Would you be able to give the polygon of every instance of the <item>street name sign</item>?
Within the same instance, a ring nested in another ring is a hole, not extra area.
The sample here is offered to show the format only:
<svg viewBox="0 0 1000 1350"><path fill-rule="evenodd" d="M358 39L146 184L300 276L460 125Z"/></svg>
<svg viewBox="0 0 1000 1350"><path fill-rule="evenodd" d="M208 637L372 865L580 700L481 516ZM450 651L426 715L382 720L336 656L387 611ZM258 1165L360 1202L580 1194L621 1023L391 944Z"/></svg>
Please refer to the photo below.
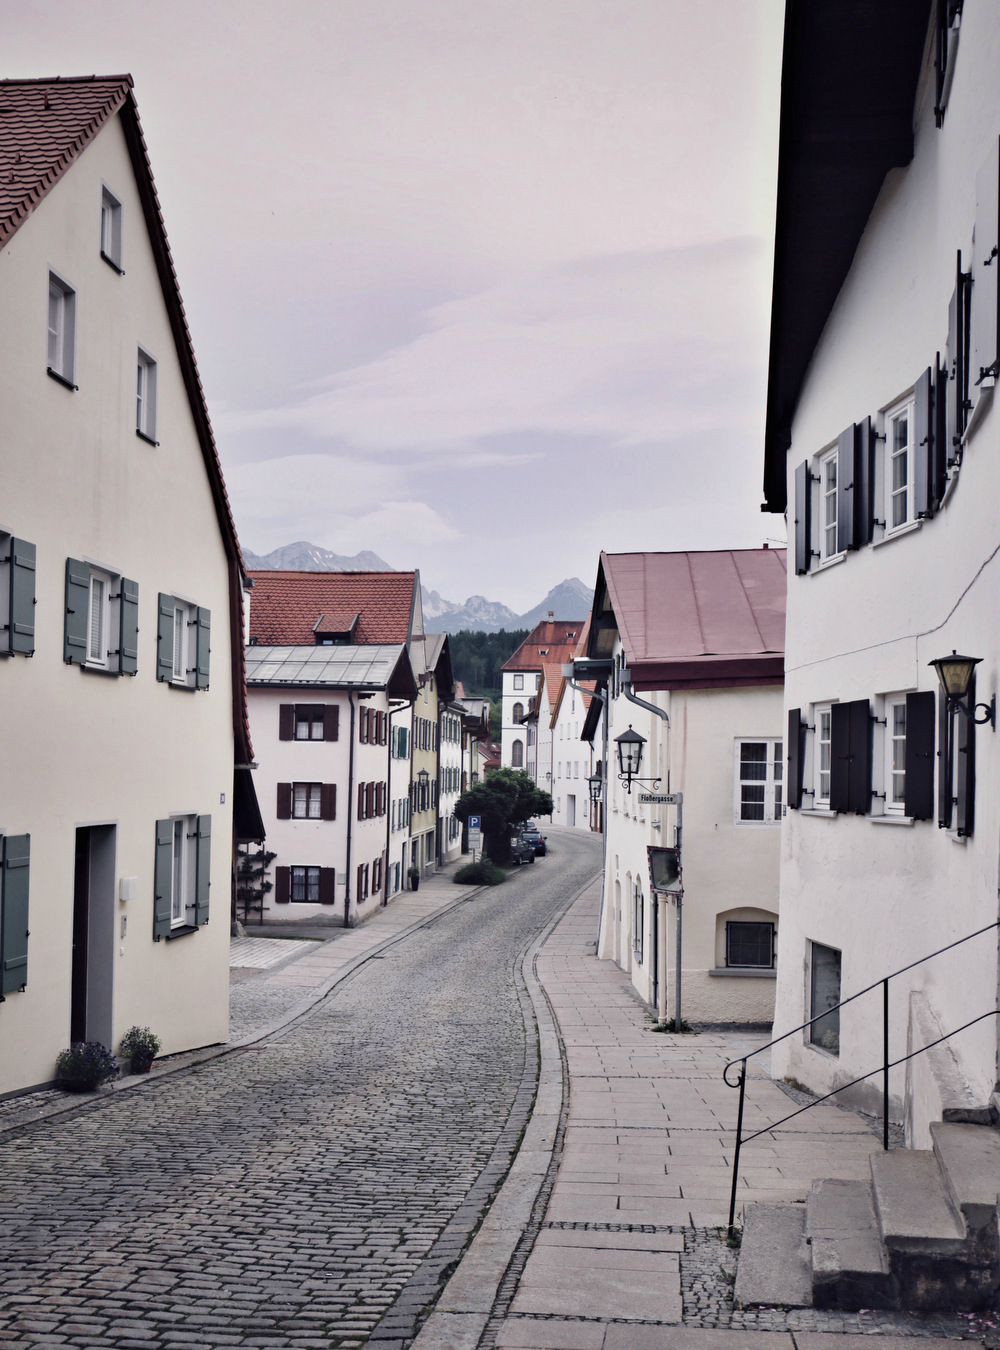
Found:
<svg viewBox="0 0 1000 1350"><path fill-rule="evenodd" d="M639 793L639 804L677 804L680 798L680 794Z"/></svg>

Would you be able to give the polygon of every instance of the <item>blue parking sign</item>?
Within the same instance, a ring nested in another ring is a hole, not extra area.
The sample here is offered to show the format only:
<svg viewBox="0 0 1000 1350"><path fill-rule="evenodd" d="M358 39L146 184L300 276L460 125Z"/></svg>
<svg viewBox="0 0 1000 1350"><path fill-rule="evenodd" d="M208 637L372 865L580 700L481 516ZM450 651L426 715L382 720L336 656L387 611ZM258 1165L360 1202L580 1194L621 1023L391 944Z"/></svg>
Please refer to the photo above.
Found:
<svg viewBox="0 0 1000 1350"><path fill-rule="evenodd" d="M477 815L471 815L468 819L468 827L470 830L477 831L481 829L481 817Z"/></svg>

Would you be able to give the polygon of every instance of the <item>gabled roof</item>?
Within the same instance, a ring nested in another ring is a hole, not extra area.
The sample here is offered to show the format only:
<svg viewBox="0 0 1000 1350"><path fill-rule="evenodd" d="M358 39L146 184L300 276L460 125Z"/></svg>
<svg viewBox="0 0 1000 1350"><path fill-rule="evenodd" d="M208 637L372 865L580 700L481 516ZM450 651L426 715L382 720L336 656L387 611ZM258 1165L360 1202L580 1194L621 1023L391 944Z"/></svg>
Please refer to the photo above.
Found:
<svg viewBox="0 0 1000 1350"><path fill-rule="evenodd" d="M552 703L550 727L555 727L568 684L561 671L560 667L558 684L556 686L557 692ZM572 658L585 657L587 653L592 616L588 615L583 627ZM595 690L597 686L595 681L578 681L582 696L585 710L589 708L592 697L592 692L583 692Z"/></svg>
<svg viewBox="0 0 1000 1350"><path fill-rule="evenodd" d="M776 217L765 438L764 510L783 512L786 506L785 456L798 397L822 331L848 273L867 221L890 168L906 166L913 156L913 112L931 9L930 0L786 0L781 94Z"/></svg>
<svg viewBox="0 0 1000 1350"><path fill-rule="evenodd" d="M254 583L250 607L250 642L266 646L315 643L316 624L322 616L358 617L352 641L358 645L378 643L406 643L410 640L417 579L415 572L321 572L261 570L250 573ZM326 618L321 627L328 627Z"/></svg>
<svg viewBox="0 0 1000 1350"><path fill-rule="evenodd" d="M246 653L248 686L253 687L320 687L342 689L386 689L393 696L413 701L418 695L404 643L351 646L290 645L286 646L249 647Z"/></svg>
<svg viewBox="0 0 1000 1350"><path fill-rule="evenodd" d="M584 625L584 619L569 621L548 620L539 622L501 668L505 671L524 671L541 672L546 661L557 664L571 659Z"/></svg>
<svg viewBox="0 0 1000 1350"><path fill-rule="evenodd" d="M608 637L618 632L636 689L700 688L772 683L783 681L786 562L785 550L766 549L663 553L601 554L595 597L589 655L609 656Z"/></svg>
<svg viewBox="0 0 1000 1350"><path fill-rule="evenodd" d="M236 764L250 764L253 754L246 708L243 656L242 578L244 567L164 224L133 92L132 76L0 80L0 250L5 246L113 116L120 116L175 346L206 468L229 564L230 618L234 704L233 714Z"/></svg>

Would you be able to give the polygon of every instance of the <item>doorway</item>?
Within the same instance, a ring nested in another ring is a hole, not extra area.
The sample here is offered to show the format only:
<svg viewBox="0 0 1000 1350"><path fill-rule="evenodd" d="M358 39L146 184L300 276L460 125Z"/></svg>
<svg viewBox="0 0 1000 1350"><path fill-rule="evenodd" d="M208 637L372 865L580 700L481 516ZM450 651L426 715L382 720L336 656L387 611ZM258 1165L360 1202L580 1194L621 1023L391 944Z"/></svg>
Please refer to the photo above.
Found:
<svg viewBox="0 0 1000 1350"><path fill-rule="evenodd" d="M80 827L76 832L72 949L70 1041L98 1041L110 1049L113 1032L113 991L115 932L115 909L116 825Z"/></svg>
<svg viewBox="0 0 1000 1350"><path fill-rule="evenodd" d="M576 799L574 795L567 796L567 825L571 827L576 825Z"/></svg>

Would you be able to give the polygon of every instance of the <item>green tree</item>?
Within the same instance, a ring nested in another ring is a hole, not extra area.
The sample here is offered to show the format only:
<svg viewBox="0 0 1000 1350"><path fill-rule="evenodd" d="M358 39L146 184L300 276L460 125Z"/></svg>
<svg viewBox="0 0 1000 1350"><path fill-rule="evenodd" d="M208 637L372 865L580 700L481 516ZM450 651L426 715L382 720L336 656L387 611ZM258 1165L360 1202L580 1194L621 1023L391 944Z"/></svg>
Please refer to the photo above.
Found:
<svg viewBox="0 0 1000 1350"><path fill-rule="evenodd" d="M488 772L484 781L474 785L460 795L454 809L454 816L465 824L472 815L480 815L487 854L495 862L502 865L510 860L510 837L534 816L551 815L553 808L551 794L537 787L529 776L521 771L503 768Z"/></svg>

